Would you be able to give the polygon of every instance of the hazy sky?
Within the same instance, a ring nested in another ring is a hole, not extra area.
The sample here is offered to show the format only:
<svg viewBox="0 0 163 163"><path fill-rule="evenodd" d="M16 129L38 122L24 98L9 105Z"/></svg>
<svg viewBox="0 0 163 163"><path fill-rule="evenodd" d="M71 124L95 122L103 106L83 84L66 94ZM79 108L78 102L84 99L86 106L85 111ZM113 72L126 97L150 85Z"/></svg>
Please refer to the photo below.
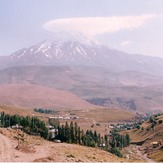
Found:
<svg viewBox="0 0 163 163"><path fill-rule="evenodd" d="M136 53L163 57L163 0L0 0L0 55L8 55L19 49L30 46L47 38L53 35L53 33L61 30L72 31L77 31L85 33L97 38L108 44L110 47L125 51L129 53Z"/></svg>

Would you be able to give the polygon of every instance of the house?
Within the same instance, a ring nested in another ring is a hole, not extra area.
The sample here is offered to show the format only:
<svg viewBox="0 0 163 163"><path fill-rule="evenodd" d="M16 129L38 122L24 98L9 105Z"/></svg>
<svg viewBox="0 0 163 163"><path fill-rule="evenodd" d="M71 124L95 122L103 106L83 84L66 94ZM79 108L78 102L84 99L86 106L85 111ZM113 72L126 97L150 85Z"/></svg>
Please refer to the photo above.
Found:
<svg viewBox="0 0 163 163"><path fill-rule="evenodd" d="M160 144L156 141L157 142L151 142L151 143L154 149L155 148L159 146L159 145Z"/></svg>
<svg viewBox="0 0 163 163"><path fill-rule="evenodd" d="M79 119L79 117L77 116L74 116L72 117L69 118L76 120L74 119Z"/></svg>
<svg viewBox="0 0 163 163"><path fill-rule="evenodd" d="M130 130L132 129L132 127L128 127L125 129Z"/></svg>
<svg viewBox="0 0 163 163"><path fill-rule="evenodd" d="M109 127L110 129L114 129L114 126L110 125Z"/></svg>
<svg viewBox="0 0 163 163"><path fill-rule="evenodd" d="M106 146L105 143L101 143L100 145L99 143L99 147L105 147Z"/></svg>
<svg viewBox="0 0 163 163"><path fill-rule="evenodd" d="M66 120L70 120L70 117L65 117L62 119Z"/></svg>
<svg viewBox="0 0 163 163"><path fill-rule="evenodd" d="M58 119L58 117L49 117L49 119Z"/></svg>
<svg viewBox="0 0 163 163"><path fill-rule="evenodd" d="M13 129L20 129L24 128L20 125L17 124L10 127Z"/></svg>
<svg viewBox="0 0 163 163"><path fill-rule="evenodd" d="M55 138L58 133L58 129L51 129L50 131L49 129L50 137L51 139Z"/></svg>

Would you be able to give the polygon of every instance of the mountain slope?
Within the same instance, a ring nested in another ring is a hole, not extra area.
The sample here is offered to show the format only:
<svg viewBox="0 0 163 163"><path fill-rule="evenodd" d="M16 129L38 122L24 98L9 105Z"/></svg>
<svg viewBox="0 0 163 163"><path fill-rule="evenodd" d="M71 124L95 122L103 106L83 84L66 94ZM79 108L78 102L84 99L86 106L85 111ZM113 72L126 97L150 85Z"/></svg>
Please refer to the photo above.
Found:
<svg viewBox="0 0 163 163"><path fill-rule="evenodd" d="M126 159L122 158L120 158L106 151L101 150L99 149L87 147L79 145L62 143L56 143L49 141L47 141L37 136L33 136L29 135L26 134L21 131L17 132L16 130L8 128L9 129L1 128L0 131L0 136L1 140L0 145L1 154L0 161L4 162L8 161L9 162L25 162L23 161L30 162L116 162L127 161ZM24 141L20 141L19 150L15 148L17 146L18 142L16 138L18 137L18 133L20 137L20 135L24 135L25 138Z"/></svg>
<svg viewBox="0 0 163 163"><path fill-rule="evenodd" d="M0 85L0 104L16 106L21 107L27 107L32 108L37 107L35 108L42 107L47 108L64 109L90 109L94 107L94 106L84 101L71 93L59 90L53 88L49 88L44 86L35 85L23 84L6 84L4 85Z"/></svg>
<svg viewBox="0 0 163 163"><path fill-rule="evenodd" d="M5 69L0 71L0 84L31 84L40 85L52 88L55 88L71 92L93 104L109 107L114 107L138 111L148 112L159 111L163 109L163 89L162 85L163 81L162 77L147 74L138 72L130 71L120 73L112 72L102 68L96 67L82 67L56 66L19 66Z"/></svg>

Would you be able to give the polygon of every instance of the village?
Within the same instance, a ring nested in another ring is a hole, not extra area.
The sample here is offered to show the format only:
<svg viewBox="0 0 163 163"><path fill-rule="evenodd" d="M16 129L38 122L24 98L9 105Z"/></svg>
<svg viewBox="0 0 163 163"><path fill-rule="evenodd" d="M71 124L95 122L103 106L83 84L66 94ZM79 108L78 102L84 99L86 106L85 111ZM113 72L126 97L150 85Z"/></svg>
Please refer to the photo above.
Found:
<svg viewBox="0 0 163 163"><path fill-rule="evenodd" d="M66 140L60 135L62 131L62 125L66 126L66 122L67 124L69 129L69 133L73 128L75 134L75 123L80 125L83 120L87 120L91 122L86 125L87 127L84 132L85 132L87 138L92 135L93 135L93 140L97 134L95 134L96 130L99 135L100 133L100 138L98 138L100 141L88 144L83 142L84 139L79 141L78 144L94 147L98 147L98 148L110 150L115 147L123 151L123 148L127 146L127 148L125 149L135 146L136 149L142 153L152 153L162 148L162 139L152 140L149 139L150 143L147 144L149 145L141 145L146 141L148 141L146 139L142 141L134 142L130 140L126 134L126 133L131 131L131 132L135 131L140 133L144 131L143 127L141 126L144 121L144 120L136 122L127 122L123 121L123 122L118 121L105 123L95 121L94 119L89 119L91 118L81 116L81 117L76 115L76 114L71 115L65 114L65 116L58 115L56 116L44 115L40 117L41 116L32 115L30 122L30 126L35 128L35 130L31 130L31 131L27 133L33 136L42 136L39 129L37 129L37 119L40 118L46 117L46 121L45 126L48 130L48 140L49 140L55 143L60 143L64 142L71 143L72 140ZM13 119L14 117L16 121L20 118L19 117L6 115L2 112L0 116L1 122L0 120L1 127L5 127L14 129L18 131L20 130L24 130L24 126L19 123L12 125L10 125L14 123ZM132 158L133 153L129 154L123 154L124 156L128 158ZM150 121L154 119L150 117L148 121L149 125L151 123ZM161 125L162 120L158 120L158 121ZM154 116L156 120L158 118ZM120 152L116 154L120 155ZM71 127L71 122L73 126ZM60 127L57 125L60 124ZM131 145L130 146L130 141L131 141ZM80 130L81 134L82 130ZM65 132L66 128L64 130ZM102 132L99 131L104 131ZM127 144L125 143L128 142ZM120 151L115 151L118 152Z"/></svg>

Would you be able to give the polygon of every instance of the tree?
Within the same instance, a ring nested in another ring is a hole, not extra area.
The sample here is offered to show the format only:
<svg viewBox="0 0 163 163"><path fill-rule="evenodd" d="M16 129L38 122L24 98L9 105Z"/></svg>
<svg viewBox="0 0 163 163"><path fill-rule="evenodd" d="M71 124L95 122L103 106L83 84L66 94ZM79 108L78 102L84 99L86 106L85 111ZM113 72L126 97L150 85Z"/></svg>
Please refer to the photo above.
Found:
<svg viewBox="0 0 163 163"><path fill-rule="evenodd" d="M131 145L130 144L130 140L131 141L130 137L127 133L125 137L126 138L127 146Z"/></svg>
<svg viewBox="0 0 163 163"><path fill-rule="evenodd" d="M74 141L76 145L78 143L77 139L78 141L78 126L76 122L75 121L75 124L74 137L75 138Z"/></svg>
<svg viewBox="0 0 163 163"><path fill-rule="evenodd" d="M74 126L72 121L70 124L70 142L73 143L75 142L74 130Z"/></svg>
<svg viewBox="0 0 163 163"><path fill-rule="evenodd" d="M49 133L48 128L44 128L46 129L42 130L40 134L41 134L41 138L42 137L45 139L49 139Z"/></svg>
<svg viewBox="0 0 163 163"><path fill-rule="evenodd" d="M98 142L98 138L96 130L94 130L94 134L92 135L94 135L94 139L97 144Z"/></svg>
<svg viewBox="0 0 163 163"><path fill-rule="evenodd" d="M141 127L142 132L144 129L144 127Z"/></svg>
<svg viewBox="0 0 163 163"><path fill-rule="evenodd" d="M81 134L80 127L78 127L78 134L77 141L80 145L82 143L81 140Z"/></svg>
<svg viewBox="0 0 163 163"><path fill-rule="evenodd" d="M98 137L98 145L99 147L102 142L101 141L101 136L99 132Z"/></svg>
<svg viewBox="0 0 163 163"><path fill-rule="evenodd" d="M158 124L162 124L163 121L161 120L157 121L160 123Z"/></svg>
<svg viewBox="0 0 163 163"><path fill-rule="evenodd" d="M136 127L138 130L140 129L140 125L137 124Z"/></svg>
<svg viewBox="0 0 163 163"><path fill-rule="evenodd" d="M106 134L104 137L105 143L105 147L107 151L108 149L108 144L109 144L108 140L108 136Z"/></svg>
<svg viewBox="0 0 163 163"><path fill-rule="evenodd" d="M65 139L67 140L64 140L68 143L70 143L71 142L70 137L70 129L68 123L69 122L66 122L65 127Z"/></svg>
<svg viewBox="0 0 163 163"><path fill-rule="evenodd" d="M81 142L83 146L85 143L84 132L82 129L81 134Z"/></svg>
<svg viewBox="0 0 163 163"><path fill-rule="evenodd" d="M3 111L1 114L1 124L3 128L5 124L5 113Z"/></svg>
<svg viewBox="0 0 163 163"><path fill-rule="evenodd" d="M119 148L115 147L112 148L108 151L114 154L119 157L122 157L122 155L119 150Z"/></svg>

